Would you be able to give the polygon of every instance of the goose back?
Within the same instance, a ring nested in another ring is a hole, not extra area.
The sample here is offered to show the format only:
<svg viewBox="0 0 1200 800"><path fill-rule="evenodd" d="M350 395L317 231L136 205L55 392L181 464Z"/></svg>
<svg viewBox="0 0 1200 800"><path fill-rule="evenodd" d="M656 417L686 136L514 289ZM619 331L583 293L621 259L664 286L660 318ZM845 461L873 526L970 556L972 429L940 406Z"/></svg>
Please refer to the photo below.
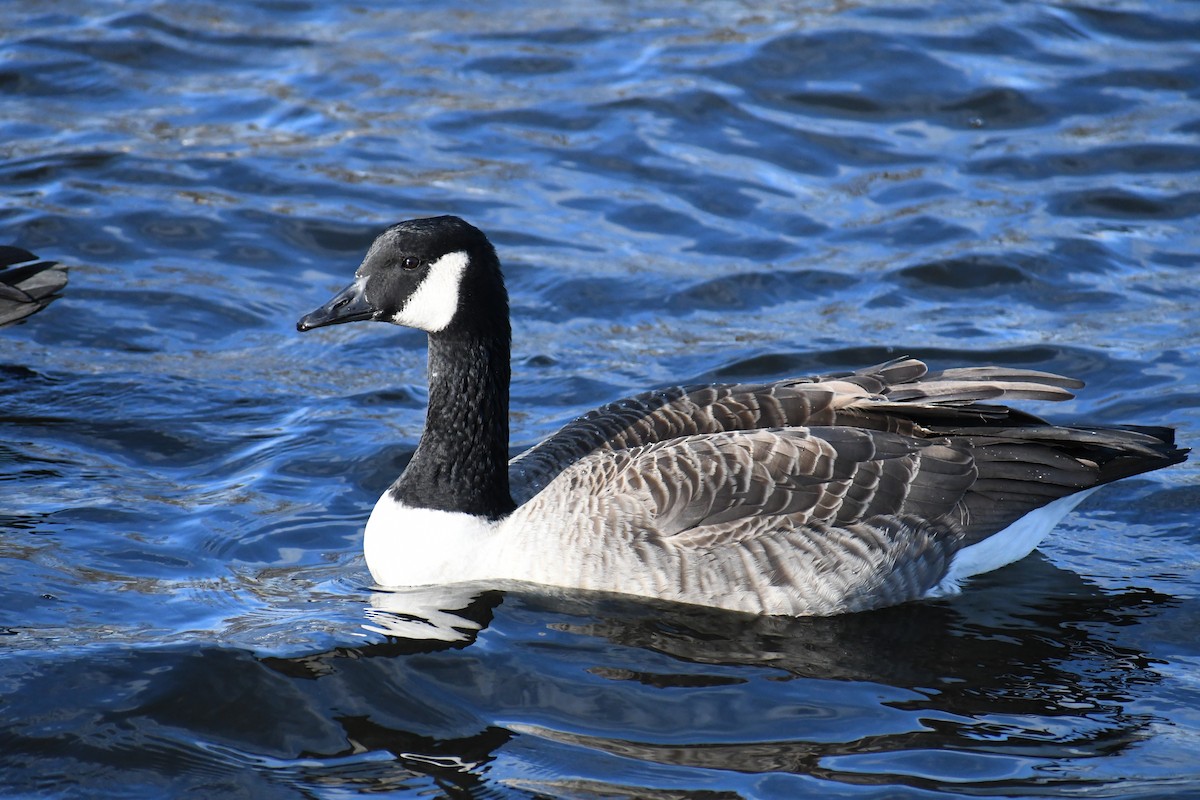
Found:
<svg viewBox="0 0 1200 800"><path fill-rule="evenodd" d="M949 427L971 423L982 425L1022 422L1042 426L1045 421L1011 408L982 406L981 401L1004 399L1068 400L1074 396L1069 389L1082 387L1081 381L1039 371L996 368L967 368L930 374L924 361L902 358L857 371L834 373L817 377L798 377L767 383L694 385L653 390L604 405L580 417L512 460L509 472L513 495L518 504L532 497L567 466L594 450L630 448L690 435L780 427L847 425L914 435L919 422Z"/></svg>
<svg viewBox="0 0 1200 800"><path fill-rule="evenodd" d="M1185 458L1167 429L1096 429L1058 426L998 403L1014 398L1064 400L1080 382L1044 372L998 368L970 368L931 373L916 359L903 359L856 372L768 384L685 387L646 393L590 412L512 462L513 484L529 494L506 527L565 540L567 549L583 552L588 541L609 538L604 550L579 559L571 584L596 589L612 588L614 574L627 592L751 611L803 615L856 611L956 591L960 580L1020 558L1032 550L1055 523L1098 485ZM977 548L993 537L1006 543ZM535 571L530 580L554 582Z"/></svg>

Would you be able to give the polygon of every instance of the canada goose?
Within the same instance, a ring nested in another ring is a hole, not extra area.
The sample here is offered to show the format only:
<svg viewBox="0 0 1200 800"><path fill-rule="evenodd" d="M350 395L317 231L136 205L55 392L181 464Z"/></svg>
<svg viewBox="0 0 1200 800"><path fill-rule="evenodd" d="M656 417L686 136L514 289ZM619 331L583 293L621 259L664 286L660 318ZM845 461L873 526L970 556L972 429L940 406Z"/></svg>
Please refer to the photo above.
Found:
<svg viewBox="0 0 1200 800"><path fill-rule="evenodd" d="M12 324L42 309L57 297L56 293L67 284L66 267L57 266L57 262L40 260L33 253L14 246L0 246L0 327Z"/></svg>
<svg viewBox="0 0 1200 800"><path fill-rule="evenodd" d="M392 587L507 580L628 594L762 614L828 616L957 592L961 581L1026 556L1064 515L1098 485L1184 461L1169 428L1060 427L991 400L1065 400L1082 382L1047 373L990 366L931 372L916 359L901 359L857 372L760 384L704 385L654 390L595 409L509 463L510 324L507 295L497 255L484 233L455 216L408 220L388 228L372 244L350 286L296 324L299 331L359 320L384 321L428 332L429 404L424 432L408 467L378 501L365 528L366 564L379 585Z"/></svg>

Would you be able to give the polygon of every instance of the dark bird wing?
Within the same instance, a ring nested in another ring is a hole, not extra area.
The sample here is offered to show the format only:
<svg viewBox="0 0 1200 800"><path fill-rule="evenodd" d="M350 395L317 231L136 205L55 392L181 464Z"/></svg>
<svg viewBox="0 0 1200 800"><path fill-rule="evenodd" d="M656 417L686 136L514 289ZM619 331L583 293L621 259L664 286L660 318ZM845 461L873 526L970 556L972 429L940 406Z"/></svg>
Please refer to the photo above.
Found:
<svg viewBox="0 0 1200 800"><path fill-rule="evenodd" d="M67 283L67 273L65 268L52 261L41 260L35 255L23 249L11 246L0 246L0 327L12 324L42 309L56 298L57 294Z"/></svg>
<svg viewBox="0 0 1200 800"><path fill-rule="evenodd" d="M1017 399L1059 400L1073 397L1069 390L1083 385L1078 381L1044 372L988 367L959 369L930 374L922 361L906 358L854 372L757 384L722 384L676 387L643 393L600 407L569 423L547 439L514 459L509 468L514 499L519 504L536 494L569 465L593 451L626 449L691 435L785 427L844 425L912 435L923 423L986 425L1015 420L1040 420L1009 408L981 406L986 401Z"/></svg>
<svg viewBox="0 0 1200 800"><path fill-rule="evenodd" d="M643 583L639 591L691 603L732 589L757 594L763 607L791 614L829 614L860 610L924 597L942 581L955 554L1051 501L1123 476L1136 463L1140 472L1183 459L1185 451L1140 431L1080 431L1052 426L1003 429L980 427L962 434L916 436L888 431L834 425L697 434L621 450L598 449L566 468L522 510L534 519L562 520L564 536L609 543L600 557L614 559L607 569ZM636 567L623 566L619 549L628 552Z"/></svg>

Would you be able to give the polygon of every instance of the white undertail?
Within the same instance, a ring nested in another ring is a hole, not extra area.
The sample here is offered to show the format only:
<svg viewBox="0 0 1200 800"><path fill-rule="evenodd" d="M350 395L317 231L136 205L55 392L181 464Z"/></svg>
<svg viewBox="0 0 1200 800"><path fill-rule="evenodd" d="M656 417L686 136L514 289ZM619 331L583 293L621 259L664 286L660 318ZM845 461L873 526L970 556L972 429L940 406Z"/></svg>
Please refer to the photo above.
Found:
<svg viewBox="0 0 1200 800"><path fill-rule="evenodd" d="M1026 514L1007 527L976 544L967 547L955 554L946 577L926 596L933 597L959 593L962 580L988 572L1018 561L1031 553L1060 521L1099 487L1094 487L1055 500Z"/></svg>

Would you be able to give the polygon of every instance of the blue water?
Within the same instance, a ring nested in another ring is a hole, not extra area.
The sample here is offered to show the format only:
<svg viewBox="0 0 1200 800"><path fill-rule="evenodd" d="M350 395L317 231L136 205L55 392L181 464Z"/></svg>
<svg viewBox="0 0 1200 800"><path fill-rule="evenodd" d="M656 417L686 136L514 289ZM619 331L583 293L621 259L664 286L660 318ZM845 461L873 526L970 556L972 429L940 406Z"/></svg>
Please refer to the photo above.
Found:
<svg viewBox="0 0 1200 800"><path fill-rule="evenodd" d="M0 796L339 798L358 796L657 798L1200 797L1200 475L1195 461L1109 487L1089 498L1033 557L978 581L959 598L834 619L764 620L564 593L481 592L444 611L371 589L360 541L368 510L413 452L424 416L424 341L416 332L360 324L299 336L293 323L345 284L376 231L404 217L454 212L489 232L506 265L514 312L513 446L525 447L581 411L651 385L827 372L912 353L940 367L989 362L1063 372L1089 381L1077 400L1040 410L1056 419L1176 426L1185 445L1200 442L1200 5L1187 2L602 3L154 2L7 0L0 5L0 239L71 265L65 296L0 339Z"/></svg>

